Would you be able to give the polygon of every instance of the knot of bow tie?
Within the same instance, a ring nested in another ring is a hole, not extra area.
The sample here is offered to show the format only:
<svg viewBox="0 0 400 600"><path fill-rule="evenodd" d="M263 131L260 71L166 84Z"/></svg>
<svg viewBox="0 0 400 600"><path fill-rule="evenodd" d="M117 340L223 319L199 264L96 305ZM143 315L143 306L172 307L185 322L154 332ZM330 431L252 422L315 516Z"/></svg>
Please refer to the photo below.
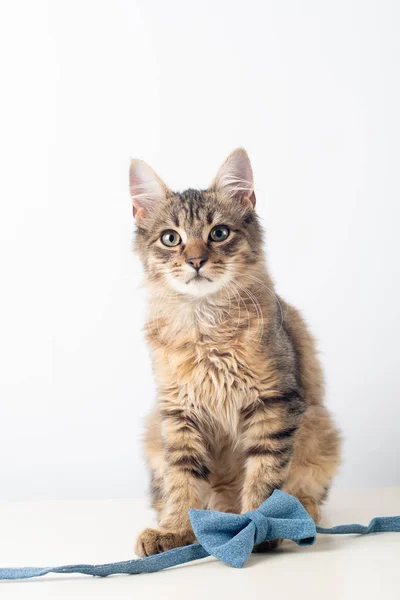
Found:
<svg viewBox="0 0 400 600"><path fill-rule="evenodd" d="M279 538L290 539L301 545L310 545L314 543L316 538L316 527L314 522L300 502L294 497L276 489L271 496L257 509L240 515L206 510L190 509L189 514L193 529L199 543L208 553L234 567L242 567L251 553L254 546L265 541L271 541Z"/></svg>

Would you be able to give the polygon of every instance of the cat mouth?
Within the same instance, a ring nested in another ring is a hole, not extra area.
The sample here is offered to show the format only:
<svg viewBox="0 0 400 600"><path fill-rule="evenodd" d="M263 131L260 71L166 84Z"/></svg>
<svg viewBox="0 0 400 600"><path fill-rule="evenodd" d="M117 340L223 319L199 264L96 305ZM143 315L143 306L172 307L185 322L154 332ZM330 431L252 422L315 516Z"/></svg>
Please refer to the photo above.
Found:
<svg viewBox="0 0 400 600"><path fill-rule="evenodd" d="M200 273L196 273L196 275L195 275L187 281L186 282L187 285L195 280L196 282L202 280L210 282L212 282L213 281L209 278L199 274Z"/></svg>

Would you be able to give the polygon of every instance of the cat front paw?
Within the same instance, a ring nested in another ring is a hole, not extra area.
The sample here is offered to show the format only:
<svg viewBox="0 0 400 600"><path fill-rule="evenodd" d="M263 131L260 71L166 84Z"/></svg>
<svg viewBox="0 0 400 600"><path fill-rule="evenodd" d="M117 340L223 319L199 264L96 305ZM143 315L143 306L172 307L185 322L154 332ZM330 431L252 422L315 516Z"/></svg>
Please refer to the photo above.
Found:
<svg viewBox="0 0 400 600"><path fill-rule="evenodd" d="M193 543L195 539L194 533L189 531L183 532L170 532L147 528L139 536L136 543L135 550L136 554L141 557L144 557L164 552L171 549Z"/></svg>

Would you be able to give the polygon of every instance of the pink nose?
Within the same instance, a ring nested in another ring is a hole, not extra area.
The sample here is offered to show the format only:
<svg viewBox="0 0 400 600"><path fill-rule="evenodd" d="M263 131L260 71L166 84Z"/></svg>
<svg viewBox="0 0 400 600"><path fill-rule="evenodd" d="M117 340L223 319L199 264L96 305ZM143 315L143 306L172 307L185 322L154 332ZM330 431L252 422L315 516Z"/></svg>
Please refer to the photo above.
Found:
<svg viewBox="0 0 400 600"><path fill-rule="evenodd" d="M186 260L186 263L193 267L197 272L199 271L202 266L206 263L208 259L203 256L199 256L201 257L191 257Z"/></svg>

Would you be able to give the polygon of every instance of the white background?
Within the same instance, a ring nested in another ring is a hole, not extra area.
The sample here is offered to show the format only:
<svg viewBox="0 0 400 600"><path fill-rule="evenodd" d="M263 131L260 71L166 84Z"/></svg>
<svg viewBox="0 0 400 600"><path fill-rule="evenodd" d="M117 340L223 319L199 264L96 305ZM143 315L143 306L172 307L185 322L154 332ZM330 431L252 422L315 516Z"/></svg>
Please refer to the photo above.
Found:
<svg viewBox="0 0 400 600"><path fill-rule="evenodd" d="M267 258L279 293L302 310L318 339L327 379L327 402L345 434L344 463L337 486L400 485L399 386L400 292L399 275L400 3L393 0L237 1L53 0L48 15L44 2L3 2L0 37L3 72L0 282L0 500L123 497L143 494L147 480L140 445L143 419L155 397L150 362L141 331L145 312L145 293L140 287L140 264L130 251L133 226L127 180L130 157L146 159L174 189L207 185L226 155L240 144L248 150L255 172L258 210L267 230Z"/></svg>

